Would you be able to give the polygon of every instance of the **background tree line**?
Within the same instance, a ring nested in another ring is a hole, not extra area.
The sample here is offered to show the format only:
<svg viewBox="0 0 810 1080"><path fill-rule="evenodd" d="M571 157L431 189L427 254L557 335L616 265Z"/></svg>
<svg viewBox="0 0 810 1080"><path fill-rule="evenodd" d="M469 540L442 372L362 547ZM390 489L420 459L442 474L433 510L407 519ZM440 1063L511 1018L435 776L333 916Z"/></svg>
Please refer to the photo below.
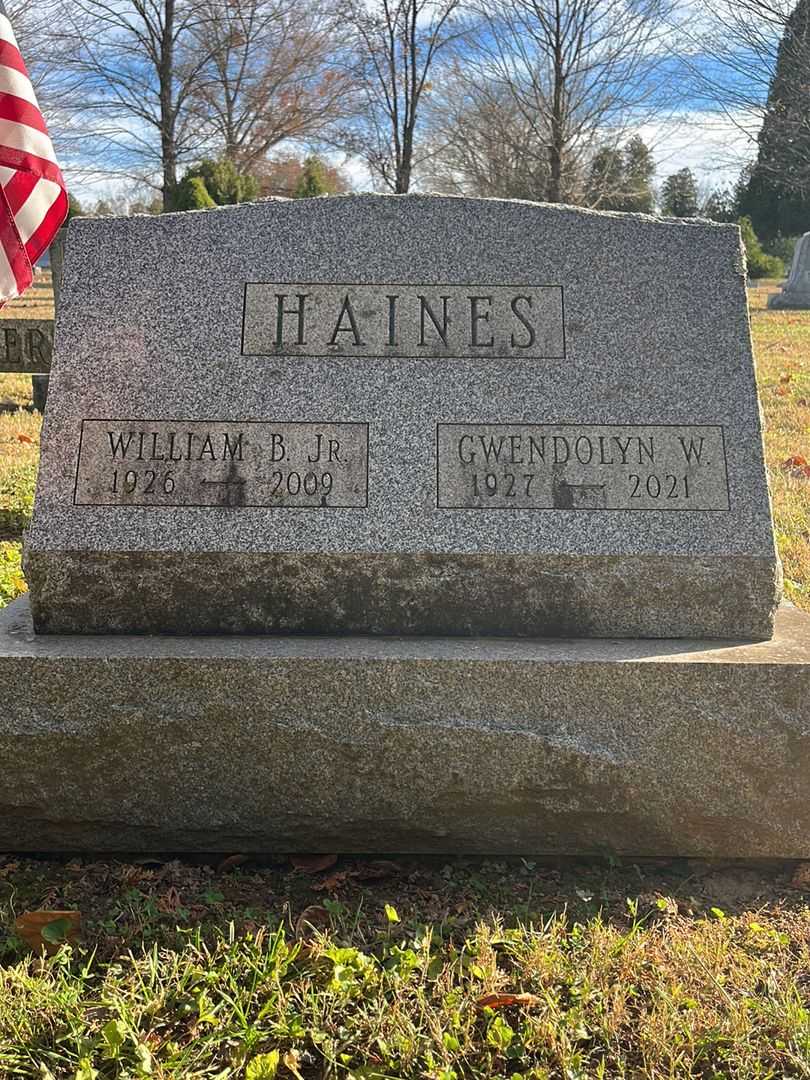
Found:
<svg viewBox="0 0 810 1080"><path fill-rule="evenodd" d="M76 175L127 182L140 192L125 208L151 212L208 207L271 195L299 196L348 190L350 182L339 161L360 162L377 187L397 192L419 188L454 193L572 203L602 209L738 220L763 240L772 257L789 255L791 238L810 228L810 0L709 0L690 10L672 0L394 0L14 0L8 7L62 156ZM702 191L688 168L656 180L654 132L683 121L695 106L750 123L751 154L734 188ZM120 198L94 207L100 213L125 209ZM759 248L761 272L774 272L776 264Z"/></svg>

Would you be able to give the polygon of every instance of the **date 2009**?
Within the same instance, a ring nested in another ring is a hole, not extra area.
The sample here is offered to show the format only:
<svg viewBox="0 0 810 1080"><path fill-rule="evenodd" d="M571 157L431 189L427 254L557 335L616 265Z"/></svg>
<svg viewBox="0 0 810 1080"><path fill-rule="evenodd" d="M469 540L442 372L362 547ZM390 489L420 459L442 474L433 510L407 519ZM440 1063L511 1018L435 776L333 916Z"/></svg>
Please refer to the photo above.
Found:
<svg viewBox="0 0 810 1080"><path fill-rule="evenodd" d="M270 497L329 495L333 489L334 478L331 472L327 471L320 472L274 471L267 482L269 486ZM159 472L150 469L142 470L113 470L110 492L114 494L132 495L138 493L143 496L156 495L169 495L174 492L176 484L173 472Z"/></svg>

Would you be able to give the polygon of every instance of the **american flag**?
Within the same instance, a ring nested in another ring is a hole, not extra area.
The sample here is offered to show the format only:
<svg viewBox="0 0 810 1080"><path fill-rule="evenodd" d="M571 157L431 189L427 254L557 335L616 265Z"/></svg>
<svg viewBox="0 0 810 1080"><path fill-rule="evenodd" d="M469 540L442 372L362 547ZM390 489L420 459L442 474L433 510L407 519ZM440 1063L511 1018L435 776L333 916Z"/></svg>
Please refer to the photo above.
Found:
<svg viewBox="0 0 810 1080"><path fill-rule="evenodd" d="M23 293L32 283L34 264L50 244L67 215L68 199L65 185L44 120L37 105L36 97L10 23L0 3L0 304Z"/></svg>

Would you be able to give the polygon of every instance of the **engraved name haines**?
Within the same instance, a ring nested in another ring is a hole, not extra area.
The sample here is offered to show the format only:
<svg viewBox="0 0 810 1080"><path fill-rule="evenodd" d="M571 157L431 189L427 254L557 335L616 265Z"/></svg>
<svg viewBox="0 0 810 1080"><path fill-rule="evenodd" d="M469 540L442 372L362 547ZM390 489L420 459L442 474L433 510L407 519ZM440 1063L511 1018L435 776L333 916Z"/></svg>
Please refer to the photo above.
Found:
<svg viewBox="0 0 810 1080"><path fill-rule="evenodd" d="M362 423L149 421L85 419L82 423L74 496L76 505L279 507L354 507L367 505L368 427Z"/></svg>
<svg viewBox="0 0 810 1080"><path fill-rule="evenodd" d="M562 359L566 356L562 286L553 285L413 284L277 283L246 283L244 297L242 350L244 355L339 356L410 358L495 358Z"/></svg>
<svg viewBox="0 0 810 1080"><path fill-rule="evenodd" d="M437 425L437 507L446 509L671 510L726 511L730 509L723 432L719 425L573 425L445 423Z"/></svg>

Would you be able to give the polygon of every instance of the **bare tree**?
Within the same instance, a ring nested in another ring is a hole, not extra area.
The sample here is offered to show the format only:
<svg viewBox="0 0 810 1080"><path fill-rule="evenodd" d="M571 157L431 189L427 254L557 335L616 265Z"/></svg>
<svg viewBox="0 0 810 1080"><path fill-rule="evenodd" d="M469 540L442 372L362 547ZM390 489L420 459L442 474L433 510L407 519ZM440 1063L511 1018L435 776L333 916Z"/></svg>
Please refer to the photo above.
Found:
<svg viewBox="0 0 810 1080"><path fill-rule="evenodd" d="M198 0L63 0L59 20L59 40L67 68L82 88L82 101L77 106L84 119L89 143L105 162L104 173L147 182L161 191L164 208L171 208L181 163L199 156L207 137L190 107L210 58L198 48L200 25L205 15Z"/></svg>
<svg viewBox="0 0 810 1080"><path fill-rule="evenodd" d="M758 182L774 185L784 195L799 196L806 201L810 196L810 8L807 0L710 0L692 36L693 53L684 57L695 93L703 107L745 136L744 151L738 151L727 163L738 163L749 158L752 150L759 149L755 168Z"/></svg>
<svg viewBox="0 0 810 1080"><path fill-rule="evenodd" d="M335 9L313 0L203 0L202 15L195 30L199 55L208 56L204 77L197 85L194 96L201 125L210 131L215 143L227 157L245 167L263 159L271 149L287 139L313 139L350 112L352 85L347 70L336 62L339 49L339 19Z"/></svg>
<svg viewBox="0 0 810 1080"><path fill-rule="evenodd" d="M681 59L696 102L702 109L716 113L754 145L764 116L770 83L774 73L780 42L785 34L797 0L702 0L693 8L692 17L686 24L685 33L691 48L683 52Z"/></svg>
<svg viewBox="0 0 810 1080"><path fill-rule="evenodd" d="M468 57L457 59L443 71L440 80L441 88L431 99L427 120L430 148L422 174L427 185L433 189L453 194L535 200L544 198L548 180L548 132L539 135L537 124L525 117L507 86L503 82L473 78Z"/></svg>
<svg viewBox="0 0 810 1080"><path fill-rule="evenodd" d="M545 146L546 166L544 187L536 196L553 202L582 200L589 162L598 148L623 143L643 124L662 114L665 98L662 90L669 53L667 38L671 35L670 0L637 0L631 5L622 0L501 0L485 5L479 1L483 29L477 34L476 47L467 59L466 76L470 84L497 86L499 96L506 95L521 119L534 157L538 146Z"/></svg>
<svg viewBox="0 0 810 1080"><path fill-rule="evenodd" d="M77 112L82 100L81 90L67 63L67 56L58 34L60 0L7 0L4 6L18 42L40 105L63 168L74 156L78 159L84 143L82 125L77 120Z"/></svg>
<svg viewBox="0 0 810 1080"><path fill-rule="evenodd" d="M403 194L409 190L415 168L419 163L417 144L424 96L430 89L430 74L438 56L461 31L453 24L459 8L459 0L369 0L348 0L346 15L354 34L355 65L354 74L363 96L363 105L359 120L346 141L348 147L364 157L372 173L394 192Z"/></svg>

